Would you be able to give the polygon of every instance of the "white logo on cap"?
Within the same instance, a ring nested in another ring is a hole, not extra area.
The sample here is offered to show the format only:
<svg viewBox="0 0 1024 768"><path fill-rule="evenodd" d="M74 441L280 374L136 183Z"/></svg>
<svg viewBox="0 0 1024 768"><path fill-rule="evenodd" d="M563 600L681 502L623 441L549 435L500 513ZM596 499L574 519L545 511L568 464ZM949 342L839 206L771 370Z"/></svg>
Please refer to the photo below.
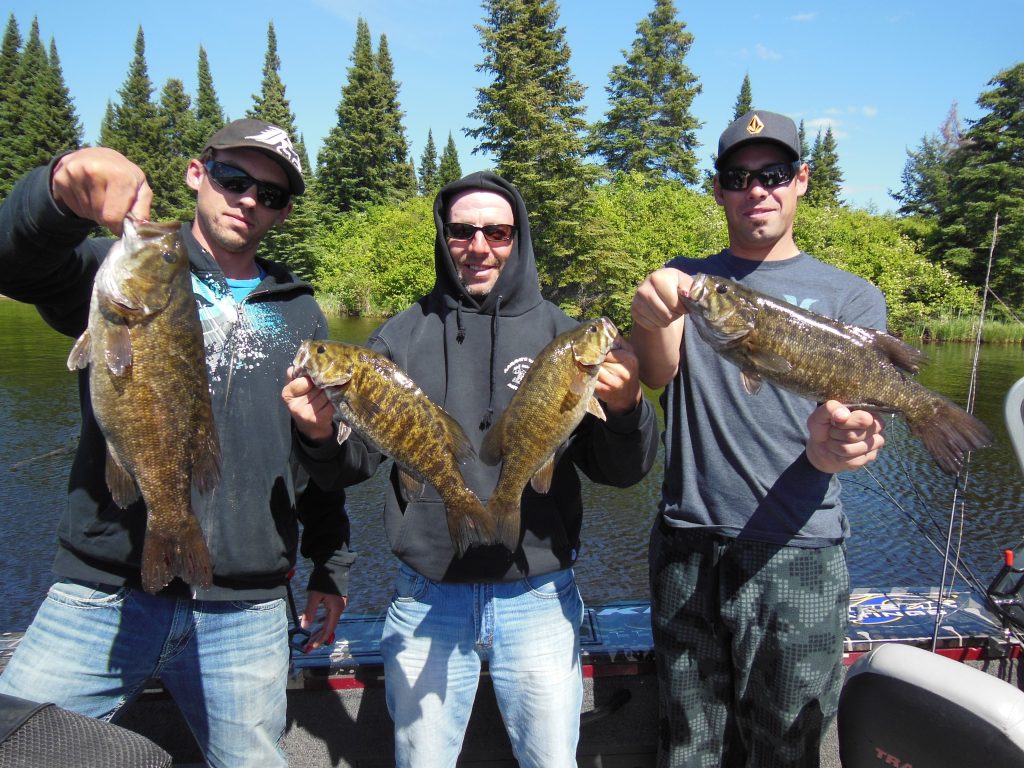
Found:
<svg viewBox="0 0 1024 768"><path fill-rule="evenodd" d="M257 134L248 136L244 138L267 145L284 157L301 173L301 162L288 135L282 128L268 128Z"/></svg>

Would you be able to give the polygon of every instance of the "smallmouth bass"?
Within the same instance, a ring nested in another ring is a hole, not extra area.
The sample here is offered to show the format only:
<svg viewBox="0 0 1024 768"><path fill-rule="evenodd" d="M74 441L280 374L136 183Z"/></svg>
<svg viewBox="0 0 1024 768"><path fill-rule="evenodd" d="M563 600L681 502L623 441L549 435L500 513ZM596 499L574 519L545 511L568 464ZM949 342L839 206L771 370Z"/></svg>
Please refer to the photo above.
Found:
<svg viewBox="0 0 1024 768"><path fill-rule="evenodd" d="M76 342L68 358L69 370L88 367L91 405L107 444L106 481L114 502L125 509L141 495L146 507L147 521L141 568L142 587L153 594L177 576L194 586L209 587L213 570L203 533L191 506L192 483L205 494L220 480L220 448L212 413L202 331L192 287L187 250L179 237L180 222L158 223L137 221L131 216L125 219L123 237L113 245L95 275L87 329Z"/></svg>
<svg viewBox="0 0 1024 768"><path fill-rule="evenodd" d="M446 508L448 529L458 556L463 556L470 546L496 543L493 518L465 482L460 469L461 464L476 459L476 453L460 425L424 393L409 376L389 359L366 347L328 340L307 340L300 345L294 360L295 375L305 375L324 390L343 422L400 466L399 476L407 498L414 501L422 495L424 482L430 483L437 491Z"/></svg>
<svg viewBox="0 0 1024 768"><path fill-rule="evenodd" d="M603 420L607 418L594 394L599 368L619 337L618 330L609 318L603 318L586 322L557 336L539 354L528 370L511 401L484 438L480 453L481 460L492 466L503 460L498 483L488 503L495 516L502 541L518 544L521 520L520 503L522 494L528 482L539 494L550 491L557 449L566 441L588 412Z"/></svg>
<svg viewBox="0 0 1024 768"><path fill-rule="evenodd" d="M699 334L713 349L739 367L745 390L755 395L763 380L818 403L835 399L851 408L903 415L912 434L919 438L944 472L958 473L967 452L991 445L994 436L981 421L944 396L929 389L907 376L917 372L924 359L923 353L885 332L841 322L794 306L724 278L697 273L684 303Z"/></svg>

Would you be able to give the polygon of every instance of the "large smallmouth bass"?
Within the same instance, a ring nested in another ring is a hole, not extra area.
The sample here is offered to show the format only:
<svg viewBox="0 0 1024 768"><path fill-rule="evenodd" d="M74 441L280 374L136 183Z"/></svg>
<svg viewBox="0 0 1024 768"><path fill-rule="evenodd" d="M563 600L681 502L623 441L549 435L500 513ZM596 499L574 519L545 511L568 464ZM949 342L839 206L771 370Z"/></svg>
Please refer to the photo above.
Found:
<svg viewBox="0 0 1024 768"><path fill-rule="evenodd" d="M566 441L588 412L603 420L607 418L594 393L600 367L620 335L610 319L602 318L586 322L557 336L537 355L508 406L486 435L480 453L480 459L491 466L503 461L498 483L487 505L494 512L501 540L518 542L521 518L520 503L522 494L528 482L539 494L550 491L557 449Z"/></svg>
<svg viewBox="0 0 1024 768"><path fill-rule="evenodd" d="M994 436L982 422L953 402L907 376L917 372L925 357L920 351L883 332L837 321L773 298L724 278L697 273L688 295L683 300L689 312L688 319L711 347L740 368L745 390L755 395L764 380L813 401L835 400L856 409L902 414L912 434L919 438L943 471L958 473L967 452L990 445Z"/></svg>
<svg viewBox="0 0 1024 768"><path fill-rule="evenodd" d="M424 481L436 489L445 506L451 539L460 558L471 545L495 544L495 527L491 516L465 482L459 466L477 457L466 433L453 418L437 405L391 360L366 347L328 340L307 340L301 344L294 359L295 376L306 375L325 392L345 424L399 465L399 477L407 499L414 501L422 497Z"/></svg>
<svg viewBox="0 0 1024 768"><path fill-rule="evenodd" d="M90 402L107 444L106 480L115 504L125 509L141 495L146 505L147 521L141 572L143 589L153 594L177 576L194 586L209 587L213 575L208 548L190 502L193 482L202 493L211 490L220 479L220 449L212 412L201 327L192 288L187 250L179 236L180 222L158 223L136 221L130 216L125 219L123 237L114 244L95 275L87 329L78 339L68 358L68 369L89 368Z"/></svg>

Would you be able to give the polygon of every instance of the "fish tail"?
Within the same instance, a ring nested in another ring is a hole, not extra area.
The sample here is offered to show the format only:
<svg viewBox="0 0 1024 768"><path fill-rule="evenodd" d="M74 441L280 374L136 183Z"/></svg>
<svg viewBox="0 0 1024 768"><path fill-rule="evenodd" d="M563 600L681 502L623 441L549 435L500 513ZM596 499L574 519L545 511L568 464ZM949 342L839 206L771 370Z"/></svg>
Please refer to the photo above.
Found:
<svg viewBox="0 0 1024 768"><path fill-rule="evenodd" d="M507 500L500 496L493 496L489 502L488 508L494 518L496 526L496 542L503 545L511 552L515 552L519 545L521 518L521 513L519 499Z"/></svg>
<svg viewBox="0 0 1024 768"><path fill-rule="evenodd" d="M497 529L493 515L490 510L484 507L474 493L469 491L454 502L446 505L448 526L452 541L456 548L458 556L462 557L472 545L489 545L497 542Z"/></svg>
<svg viewBox="0 0 1024 768"><path fill-rule="evenodd" d="M911 433L918 437L942 469L951 474L956 474L960 471L964 457L968 452L991 445L994 439L993 434L985 424L953 402L943 398L934 398L924 411L912 417L907 413L907 420Z"/></svg>
<svg viewBox="0 0 1024 768"><path fill-rule="evenodd" d="M193 586L209 587L212 580L212 568L208 549L198 522L192 516L184 529L171 536L152 531L147 531L143 552L142 573L142 586L148 593L155 593L164 587L176 576Z"/></svg>

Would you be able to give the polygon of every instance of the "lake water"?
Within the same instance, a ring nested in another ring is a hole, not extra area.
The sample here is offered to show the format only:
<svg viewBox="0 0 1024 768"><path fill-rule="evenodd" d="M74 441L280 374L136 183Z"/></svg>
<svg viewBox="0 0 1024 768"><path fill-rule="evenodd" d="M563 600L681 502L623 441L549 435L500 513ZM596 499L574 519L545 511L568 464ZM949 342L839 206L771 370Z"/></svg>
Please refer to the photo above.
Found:
<svg viewBox="0 0 1024 768"><path fill-rule="evenodd" d="M56 526L66 503L67 475L79 428L76 377L65 367L72 340L49 330L32 307L0 299L0 577L4 598L0 605L0 631L25 629L51 582ZM888 429L889 444L871 470L878 483L864 471L844 476L844 496L853 532L849 545L851 580L855 587L931 586L940 584L944 560L927 539L944 548L955 488L898 420ZM984 348L980 359L975 412L997 433L997 445L973 455L965 489L957 496L963 511L961 559L986 584L998 569L1001 551L1024 538L1024 481L1003 425L1002 406L1007 389L1024 374L1024 351L1020 346ZM647 538L660 494L661 460L643 482L625 491L584 483L586 508L581 556L576 569L584 600L591 604L647 596ZM350 583L350 613L378 613L387 603L397 562L387 548L381 516L382 485L388 472L383 466L372 479L349 490L353 547L359 554ZM973 356L971 345L929 346L930 362L919 378L922 383L964 404L969 386ZM330 331L334 339L362 343L377 322L334 318ZM304 569L300 564L298 584L304 584Z"/></svg>

